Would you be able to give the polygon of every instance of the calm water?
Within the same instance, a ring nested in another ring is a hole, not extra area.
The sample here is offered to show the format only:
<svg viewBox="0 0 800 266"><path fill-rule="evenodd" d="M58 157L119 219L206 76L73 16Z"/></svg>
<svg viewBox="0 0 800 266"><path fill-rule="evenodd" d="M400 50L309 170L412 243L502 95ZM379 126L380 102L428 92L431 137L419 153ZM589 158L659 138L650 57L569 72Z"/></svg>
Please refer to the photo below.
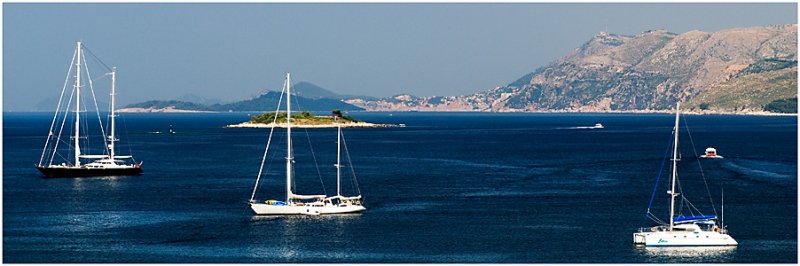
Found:
<svg viewBox="0 0 800 266"><path fill-rule="evenodd" d="M675 120L670 115L522 114L359 113L355 116L371 122L408 124L406 128L346 129L345 134L360 188L366 198L367 213L339 216L255 217L247 205L266 141L266 129L223 129L223 125L247 120L247 114L125 114L122 153L130 149L138 160L144 161L145 175L130 177L44 179L35 169L52 113L3 113L3 262L797 262L797 117L686 116L692 135L682 134L681 185L693 204L713 215L694 155L713 145L725 159L700 161L718 211L721 188L725 188L725 223L741 245L730 249L638 248L632 244L632 233L641 224ZM316 129L296 132L297 186L301 193L335 192L335 130ZM283 198L283 154L278 154L258 193L258 199ZM666 177L662 177L652 210L667 218ZM600 122L607 128L600 130L574 129ZM178 133L173 135L147 133L167 130L171 123ZM312 161L319 162L323 186ZM275 133L278 146L285 135ZM311 156L308 142L312 143L315 157Z"/></svg>

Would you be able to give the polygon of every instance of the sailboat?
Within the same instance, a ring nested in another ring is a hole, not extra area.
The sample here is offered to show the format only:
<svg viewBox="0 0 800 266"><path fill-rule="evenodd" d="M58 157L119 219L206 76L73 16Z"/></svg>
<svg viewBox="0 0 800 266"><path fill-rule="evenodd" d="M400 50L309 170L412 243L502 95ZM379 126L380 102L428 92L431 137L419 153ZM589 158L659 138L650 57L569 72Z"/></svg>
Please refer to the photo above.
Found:
<svg viewBox="0 0 800 266"><path fill-rule="evenodd" d="M104 154L82 154L82 141L88 145L88 133L80 131L84 127L88 128L85 121L82 125L81 108L81 88L87 85L81 83L82 71L82 64L86 73L92 98L97 106L94 96L93 83L86 64L84 48L81 42L77 42L76 48L73 57L61 95L40 160L36 168L47 177L79 177L136 175L142 173L142 162L136 163L131 155L117 155L115 143L119 141L116 136L115 122L116 68L112 68L111 72L106 75L111 75L111 89L110 96L111 100L109 118L110 118L109 135L105 135L100 117L99 108L95 108L103 137L104 149ZM70 104L75 103L73 133L71 137L73 144L67 148L72 151L71 161L58 152L59 144L70 145L69 141L63 141L61 137L70 114ZM74 78L74 85L62 115L59 114L73 65L75 67ZM56 156L64 160L59 164L53 164ZM93 159L85 165L82 160ZM60 121L60 126L55 134L54 130L58 125ZM125 164L126 159L131 160L133 163Z"/></svg>
<svg viewBox="0 0 800 266"><path fill-rule="evenodd" d="M341 144L342 140L341 125L337 126L337 162L335 165L337 173L337 194L333 196L321 195L305 195L295 194L293 190L293 165L294 161L292 149L291 100L291 75L287 72L284 86L286 97L286 124L287 146L286 169L286 185L285 189L286 197L286 201L271 200L267 200L263 203L256 202L255 197L262 171L260 169L251 197L249 204L250 208L258 215L310 215L333 214L352 213L361 212L367 209L362 204L362 198L360 194L355 196L346 196L342 195L341 186ZM266 160L272 135L271 131L264 157ZM264 160L262 160L262 168L263 170ZM277 114L275 118L277 121Z"/></svg>
<svg viewBox="0 0 800 266"><path fill-rule="evenodd" d="M656 218L652 218L663 225L646 228L641 228L633 234L633 240L635 244L649 246L735 246L739 243L727 233L727 229L723 223L717 225L717 215L692 215L688 216L676 215L675 210L676 199L680 193L676 192L678 151L679 123L680 118L679 114L680 102L676 107L672 160L671 189L666 192L670 195L670 206L669 223L664 223ZM652 215L648 206L647 216ZM724 204L723 206L723 218L724 216Z"/></svg>

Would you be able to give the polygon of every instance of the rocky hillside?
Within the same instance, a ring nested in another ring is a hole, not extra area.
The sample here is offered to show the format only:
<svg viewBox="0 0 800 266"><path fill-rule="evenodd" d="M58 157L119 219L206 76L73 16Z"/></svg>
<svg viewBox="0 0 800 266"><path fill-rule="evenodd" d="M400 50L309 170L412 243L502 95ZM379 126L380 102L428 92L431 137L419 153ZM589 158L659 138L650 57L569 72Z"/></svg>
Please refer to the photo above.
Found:
<svg viewBox="0 0 800 266"><path fill-rule="evenodd" d="M526 111L559 110L568 111L663 110L672 108L677 100L687 102L688 108L724 111L761 111L769 102L797 97L797 24L731 29L712 33L693 31L677 34L661 30L646 31L632 37L601 32L570 53L506 86L470 95L445 97L416 97L409 95L399 95L378 100L351 99L346 102L372 110L469 111Z"/></svg>

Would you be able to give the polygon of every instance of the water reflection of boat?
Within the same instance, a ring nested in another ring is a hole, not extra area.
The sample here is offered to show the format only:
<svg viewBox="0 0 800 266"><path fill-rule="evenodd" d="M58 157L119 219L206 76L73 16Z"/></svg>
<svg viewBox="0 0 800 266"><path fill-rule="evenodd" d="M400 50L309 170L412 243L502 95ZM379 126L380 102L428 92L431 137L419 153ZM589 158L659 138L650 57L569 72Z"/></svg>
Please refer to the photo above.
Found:
<svg viewBox="0 0 800 266"><path fill-rule="evenodd" d="M737 247L735 246L714 246L692 247L654 247L638 246L637 250L650 257L665 258L678 261L670 261L673 262L680 262L681 258L689 259L693 262L697 262L697 260L701 260L705 261L712 260L715 262L724 262L726 257L733 255L733 254Z"/></svg>
<svg viewBox="0 0 800 266"><path fill-rule="evenodd" d="M725 158L719 155L718 156L716 149L712 147L708 147L705 151L705 154L700 156L702 158L709 158L720 159Z"/></svg>

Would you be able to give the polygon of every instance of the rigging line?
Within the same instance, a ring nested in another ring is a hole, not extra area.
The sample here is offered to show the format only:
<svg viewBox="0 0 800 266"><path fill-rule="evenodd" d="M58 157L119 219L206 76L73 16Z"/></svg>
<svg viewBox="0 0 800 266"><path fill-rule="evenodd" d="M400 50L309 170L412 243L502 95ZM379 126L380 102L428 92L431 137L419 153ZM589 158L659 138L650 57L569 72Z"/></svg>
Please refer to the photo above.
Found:
<svg viewBox="0 0 800 266"><path fill-rule="evenodd" d="M269 159L267 159L271 162L273 162L277 156L278 154L277 152L273 152ZM277 145L278 147L284 145L286 141L282 138L278 138L278 142ZM270 170L273 165L276 165L272 163L269 164L267 164L266 168L264 171L264 173L269 173Z"/></svg>
<svg viewBox="0 0 800 266"><path fill-rule="evenodd" d="M324 185L324 183L319 166L315 154L311 140L307 128L305 128L305 134L306 132L307 139L312 156L318 176L322 185L323 193L323 194L327 195L326 189Z"/></svg>
<svg viewBox="0 0 800 266"><path fill-rule="evenodd" d="M688 198L684 197L681 199L683 200L688 204L687 206L689 207L689 211L693 213L692 209L697 212L701 215L703 215L702 211L695 206L691 202Z"/></svg>
<svg viewBox="0 0 800 266"><path fill-rule="evenodd" d="M92 81L94 81L102 79L109 75L109 73L107 73L105 74L100 76L92 79L91 76L89 80Z"/></svg>
<svg viewBox="0 0 800 266"><path fill-rule="evenodd" d="M54 152L53 156L58 155L58 156L66 161L68 159L66 158L62 155L60 153L56 153ZM60 142L65 143L65 145L70 145L70 143L66 143L68 142L61 140L57 140Z"/></svg>
<svg viewBox="0 0 800 266"><path fill-rule="evenodd" d="M291 191L293 191L294 195L297 195L301 194L301 193L294 190L295 187L296 189L296 179L294 173L295 175L295 167L296 169L294 162L291 167L291 173L293 174L292 177L292 182L291 186L293 190ZM296 193L294 193L294 192L298 192Z"/></svg>
<svg viewBox="0 0 800 266"><path fill-rule="evenodd" d="M111 130L111 128L110 121L112 117L111 116L111 101L110 101L107 103L106 110L109 110L109 113L105 122L105 128L108 128L110 132ZM109 139L109 141L114 141L110 138L111 136L110 135L108 136L102 136L106 139ZM118 137L114 136L115 138L119 139ZM117 146L115 143L115 150Z"/></svg>
<svg viewBox="0 0 800 266"><path fill-rule="evenodd" d="M354 171L353 164L352 166L352 161L349 156L349 151L347 148L344 132L342 132L342 143L344 147L346 160L348 162L350 175L351 176L350 181L350 185L351 191L355 192L358 195L360 195L360 190L358 186Z"/></svg>
<svg viewBox="0 0 800 266"><path fill-rule="evenodd" d="M686 208L688 211L690 216L692 216L694 215L692 209L690 205L690 203L686 197L681 197L681 205L680 214L681 216L685 216L686 215L682 212L684 211L683 207L687 206L687 208Z"/></svg>
<svg viewBox="0 0 800 266"><path fill-rule="evenodd" d="M49 146L49 142L53 135L53 129L55 125L56 119L58 116L61 105L63 101L63 97L65 93L66 88L68 84L70 75L74 65L74 61L77 53L77 48L73 55L68 72L65 78L64 84L60 95L56 110L55 110L52 122L49 130L47 139L39 162L39 166L41 166L45 156L45 154Z"/></svg>
<svg viewBox="0 0 800 266"><path fill-rule="evenodd" d="M133 156L132 149L131 145L130 144L129 132L127 126L127 121L125 117L126 116L114 115L122 118L122 123L125 129L124 133L124 137L126 141L126 146L128 147L129 151L128 155L132 157L130 158L133 163L136 164L137 162Z"/></svg>
<svg viewBox="0 0 800 266"><path fill-rule="evenodd" d="M322 186L323 194L327 195L326 189L324 183L315 154L310 138L310 134L308 132L308 128L304 128L304 131L307 138L314 163L320 182ZM297 106L298 111L299 110L303 110L299 103L298 97L295 97L295 103Z"/></svg>
<svg viewBox="0 0 800 266"><path fill-rule="evenodd" d="M263 172L262 176L266 176L269 173L272 166L276 164L272 163L269 163L271 164L266 164L266 169L263 170ZM277 152L273 152L270 156L269 154L269 159L266 159L270 162L273 162L277 156L278 154ZM285 144L286 141L282 138L278 138L278 142L276 143L276 147L280 147L280 146ZM259 185L257 181L256 186ZM252 198L254 199L254 194ZM255 187L254 190L256 189Z"/></svg>
<svg viewBox="0 0 800 266"><path fill-rule="evenodd" d="M85 58L85 54L82 56L86 72L89 82L89 88L93 99L94 107L95 107L98 121L101 132L104 145L105 154L110 154L110 153L104 128L103 129L103 124L102 120L100 116L99 108L93 88L93 82L90 73L88 64ZM89 140L88 135L88 130L87 133L87 149ZM88 121L87 126L88 128Z"/></svg>
<svg viewBox="0 0 800 266"><path fill-rule="evenodd" d="M652 191L650 200L648 205L646 214L650 212L659 183L661 176L662 176L664 167L666 162L669 155L669 152L673 142L673 138L669 138L669 140L667 144L661 164L658 176ZM644 224L646 220L646 216L644 216L642 221L640 227L644 226Z"/></svg>
<svg viewBox="0 0 800 266"><path fill-rule="evenodd" d="M342 142L343 146L345 149L345 153L347 158L348 164L350 167L351 176L353 177L351 181L355 183L355 188L359 196L360 195L361 195L360 189L358 184L357 179L350 155L347 146L345 138L344 133L342 133Z"/></svg>
<svg viewBox="0 0 800 266"><path fill-rule="evenodd" d="M663 225L667 224L661 220L656 216L651 213L649 214L651 215L647 216L651 220L657 223L658 224Z"/></svg>
<svg viewBox="0 0 800 266"><path fill-rule="evenodd" d="M69 110L71 106L72 100L76 90L74 87L72 91L71 89L71 94L64 112L64 116L61 124L57 138L58 140L54 146L53 150L53 154L51 156L50 160L49 165L52 165L56 152L57 154L57 149L60 142L63 130L69 114Z"/></svg>
<svg viewBox="0 0 800 266"><path fill-rule="evenodd" d="M679 188L681 192L681 199L679 207L679 212L682 216L684 207L689 211L690 215L694 215L695 211L702 215L704 214L695 206L691 202L685 195L682 190L682 188L679 180L676 180Z"/></svg>
<svg viewBox="0 0 800 266"><path fill-rule="evenodd" d="M68 159L61 154L59 153L54 153L54 157L57 154L59 157L65 161L69 161ZM62 141L64 140L58 140L65 143L67 144L65 145L70 145L69 143Z"/></svg>
<svg viewBox="0 0 800 266"><path fill-rule="evenodd" d="M81 125L81 132L84 132L83 137L79 138L80 139L84 139L85 141L84 140L85 145L81 146L84 150L81 150L81 154L91 154L91 147L89 142L90 140L88 116L88 110L87 106L86 99L80 99L82 100L83 108L83 112L80 113L84 116L82 116L80 122L81 122L80 127Z"/></svg>
<svg viewBox="0 0 800 266"><path fill-rule="evenodd" d="M263 171L264 166L267 156L270 144L271 144L272 137L277 124L276 123L278 117L278 113L280 109L284 93L286 89L286 82L285 82L281 92L275 113L273 120L273 126L271 127L267 142L265 149L259 169L256 181L251 195L250 202L253 202ZM292 155L286 155L289 157Z"/></svg>
<svg viewBox="0 0 800 266"><path fill-rule="evenodd" d="M69 160L60 153L56 154L62 159L66 161L67 161ZM69 143L63 140L58 140L68 146L72 144L70 143Z"/></svg>
<svg viewBox="0 0 800 266"><path fill-rule="evenodd" d="M702 166L700 162L700 159L697 152L695 144L693 141L690 130L688 124L687 119L683 119L684 124L687 130L687 134L689 135L690 141L692 145L692 149L695 155L696 160L707 192L709 197L710 202L715 215L717 215L717 213L713 199L711 195L710 191Z"/></svg>
<svg viewBox="0 0 800 266"><path fill-rule="evenodd" d="M686 199L684 192L682 190L680 179L677 178L677 175L676 178L676 183L678 191L680 191L681 200L679 204L679 212L681 212L682 213L684 201L684 199Z"/></svg>
<svg viewBox="0 0 800 266"><path fill-rule="evenodd" d="M113 70L101 60L84 44L82 46L85 52L86 51L96 60L102 65L109 71L111 71ZM85 60L84 61L85 63Z"/></svg>
<svg viewBox="0 0 800 266"><path fill-rule="evenodd" d="M122 124L124 128L124 137L126 145L124 145L128 148L129 152L128 154L131 160L134 164L138 164L134 157L133 154L132 150L132 146L129 141L130 140L129 131L127 127L127 121L125 116L124 115L120 115L115 113L114 117L118 117L122 118ZM117 93L119 92L115 91L113 96L111 97L116 97ZM119 143L118 139L124 139L116 136L114 137L116 138L118 143ZM110 102L109 103L109 110L111 109ZM105 74L109 76L110 73ZM117 146L115 143L115 147Z"/></svg>

